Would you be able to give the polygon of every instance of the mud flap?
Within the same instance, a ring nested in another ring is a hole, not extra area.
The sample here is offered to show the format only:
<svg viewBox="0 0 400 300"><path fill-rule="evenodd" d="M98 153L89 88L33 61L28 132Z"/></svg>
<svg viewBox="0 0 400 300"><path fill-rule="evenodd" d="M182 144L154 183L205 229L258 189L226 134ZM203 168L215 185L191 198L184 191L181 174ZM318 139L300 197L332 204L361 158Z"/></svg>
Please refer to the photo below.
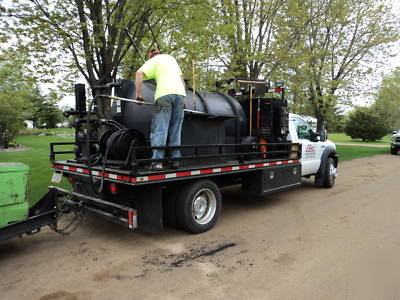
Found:
<svg viewBox="0 0 400 300"><path fill-rule="evenodd" d="M163 228L162 211L162 188L161 184L152 184L150 185L145 185L137 188L135 192L135 198L140 199L136 204L138 213L138 230L142 232L149 233L156 233L160 232Z"/></svg>

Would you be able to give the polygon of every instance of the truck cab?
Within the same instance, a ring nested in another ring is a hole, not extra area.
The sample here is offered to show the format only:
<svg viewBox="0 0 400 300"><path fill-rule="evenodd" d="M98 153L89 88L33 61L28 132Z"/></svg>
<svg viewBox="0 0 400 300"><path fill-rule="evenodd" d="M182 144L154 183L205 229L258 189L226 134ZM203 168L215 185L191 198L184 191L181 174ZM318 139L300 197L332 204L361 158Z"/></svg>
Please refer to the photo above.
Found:
<svg viewBox="0 0 400 300"><path fill-rule="evenodd" d="M400 129L396 131L393 131L392 136L391 143L391 147L390 151L392 155L396 155L398 152L400 148Z"/></svg>
<svg viewBox="0 0 400 300"><path fill-rule="evenodd" d="M289 133L287 140L301 145L302 154L301 163L302 167L301 176L306 177L315 176L315 183L319 186L332 187L335 181L337 175L338 157L336 151L336 145L331 141L327 139L327 135L325 129L320 133L314 132L311 126L301 116L294 114L289 114Z"/></svg>

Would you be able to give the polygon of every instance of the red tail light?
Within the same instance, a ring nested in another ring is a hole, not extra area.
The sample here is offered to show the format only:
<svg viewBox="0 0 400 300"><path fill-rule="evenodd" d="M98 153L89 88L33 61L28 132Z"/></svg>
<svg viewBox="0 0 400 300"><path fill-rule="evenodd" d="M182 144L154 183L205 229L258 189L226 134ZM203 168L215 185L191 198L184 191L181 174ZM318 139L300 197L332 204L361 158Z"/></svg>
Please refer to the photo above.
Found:
<svg viewBox="0 0 400 300"><path fill-rule="evenodd" d="M109 187L110 189L111 194L116 195L118 192L117 185L114 183L110 183Z"/></svg>

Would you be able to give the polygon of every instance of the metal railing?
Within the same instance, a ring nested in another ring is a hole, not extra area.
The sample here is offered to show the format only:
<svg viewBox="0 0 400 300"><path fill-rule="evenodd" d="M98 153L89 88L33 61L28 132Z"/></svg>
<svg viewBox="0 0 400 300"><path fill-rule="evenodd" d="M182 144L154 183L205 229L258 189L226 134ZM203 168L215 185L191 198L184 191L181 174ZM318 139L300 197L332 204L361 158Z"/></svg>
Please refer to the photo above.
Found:
<svg viewBox="0 0 400 300"><path fill-rule="evenodd" d="M124 160L115 160L108 158L104 161L105 157L99 160L99 165L104 164L108 167L117 166L131 170L132 174L137 174L141 166L155 162L170 162L186 160L212 159L221 158L237 160L240 165L247 161L256 160L272 160L301 159L301 150L300 144L288 142L283 143L261 143L239 144L219 144L197 145L165 146L154 147L148 146L135 146L131 144L130 149ZM153 150L163 150L166 152L173 150L180 150L182 156L178 158L167 157L159 159L154 159L150 157ZM75 143L67 142L63 143L50 143L50 160L53 162L58 154L71 154L76 151L55 151L55 146L64 145L75 145ZM296 157L292 157L294 152Z"/></svg>

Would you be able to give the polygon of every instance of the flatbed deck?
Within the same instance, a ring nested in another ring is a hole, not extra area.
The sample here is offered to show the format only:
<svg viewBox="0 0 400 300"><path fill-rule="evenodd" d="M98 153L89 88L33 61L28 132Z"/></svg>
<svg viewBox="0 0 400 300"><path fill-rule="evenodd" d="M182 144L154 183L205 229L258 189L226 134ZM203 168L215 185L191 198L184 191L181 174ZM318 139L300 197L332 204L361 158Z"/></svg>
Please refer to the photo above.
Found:
<svg viewBox="0 0 400 300"><path fill-rule="evenodd" d="M135 173L130 170L126 170L119 168L114 168L106 167L103 175L103 169L100 165L91 167L92 171L92 176L96 178L103 178L108 181L120 182L125 184L136 185L164 181L171 181L179 179L188 179L196 177L208 176L233 173L243 172L275 166L299 163L299 159L257 159L255 160L249 160L244 163L240 163L239 160L231 160L221 163L207 165L201 164L194 164L190 166L183 166L175 170L167 169L160 171L153 171L143 168L138 169ZM51 168L56 171L61 171L65 173L87 176L89 176L89 169L87 165L78 163L73 160L68 160L64 161L54 161Z"/></svg>

